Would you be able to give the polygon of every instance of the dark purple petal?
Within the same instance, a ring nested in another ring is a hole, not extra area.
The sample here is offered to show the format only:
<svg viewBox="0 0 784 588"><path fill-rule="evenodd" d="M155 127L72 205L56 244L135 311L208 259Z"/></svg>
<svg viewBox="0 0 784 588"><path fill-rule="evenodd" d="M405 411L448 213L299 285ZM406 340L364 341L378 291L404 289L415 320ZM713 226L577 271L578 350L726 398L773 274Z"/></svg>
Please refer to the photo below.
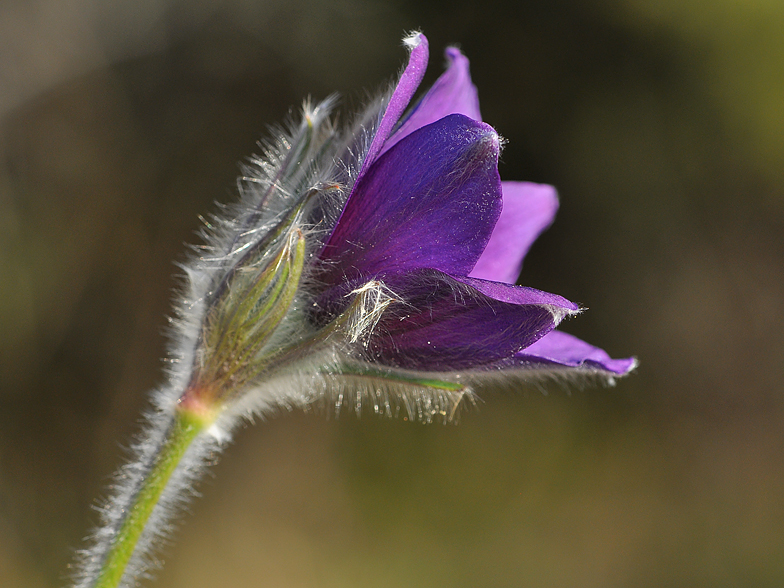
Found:
<svg viewBox="0 0 784 588"><path fill-rule="evenodd" d="M499 137L491 127L461 115L450 115L411 134L378 159L356 186L336 226L320 254L323 264L319 279L329 287L359 278L365 281L382 274L430 266L454 275L466 275L474 266L485 247L499 216L501 207L501 184L497 169Z"/></svg>
<svg viewBox="0 0 784 588"><path fill-rule="evenodd" d="M501 284L491 284L465 278L456 278L431 269L420 269L412 272L386 276L384 282L403 302L395 303L386 311L369 341L368 352L372 359L383 364L409 369L443 371L474 368L511 358L519 351L531 345L555 327L565 315L576 312L574 305L560 297L531 289Z"/></svg>
<svg viewBox="0 0 784 588"><path fill-rule="evenodd" d="M523 259L533 242L552 222L558 207L558 200L556 192L553 186L523 182L502 182L503 198L503 210L486 248L469 276L508 283L515 283L521 271Z"/></svg>
<svg viewBox="0 0 784 588"><path fill-rule="evenodd" d="M580 306L560 296L531 288L484 280L471 277L459 277L453 276L453 278L477 290L483 294L496 300L513 304L536 304L549 305L563 309L564 314L569 313L576 313L580 311Z"/></svg>
<svg viewBox="0 0 784 588"><path fill-rule="evenodd" d="M635 358L613 359L604 351L568 334L554 330L515 355L515 363L522 363L534 367L538 365L555 365L605 371L618 375L624 375L628 373L636 366L637 362Z"/></svg>
<svg viewBox="0 0 784 588"><path fill-rule="evenodd" d="M469 70L469 60L456 48L448 48L445 53L448 63L446 70L387 141L383 148L382 153L386 151L399 141L413 132L450 114L462 114L480 122L481 117L477 90L471 80Z"/></svg>
<svg viewBox="0 0 784 588"><path fill-rule="evenodd" d="M361 177L381 154L390 135L401 116L408 106L424 75L428 60L428 42L425 36L420 33L412 36L404 41L410 49L409 61L400 78L390 98L378 127L374 135L358 176Z"/></svg>

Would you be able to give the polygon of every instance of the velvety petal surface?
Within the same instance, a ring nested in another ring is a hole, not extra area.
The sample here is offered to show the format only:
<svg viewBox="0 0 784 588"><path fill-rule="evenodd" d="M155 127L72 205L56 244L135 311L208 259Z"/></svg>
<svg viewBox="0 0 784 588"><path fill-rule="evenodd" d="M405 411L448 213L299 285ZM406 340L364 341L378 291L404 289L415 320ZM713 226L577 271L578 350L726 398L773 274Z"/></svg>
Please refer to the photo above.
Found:
<svg viewBox="0 0 784 588"><path fill-rule="evenodd" d="M432 269L421 269L385 277L384 283L405 302L393 303L385 313L368 344L368 352L374 360L384 364L408 369L442 371L465 369L510 358L518 351L531 345L553 329L565 315L574 312L574 305L561 297L531 289L501 284L483 283L479 280L460 279Z"/></svg>
<svg viewBox="0 0 784 588"><path fill-rule="evenodd" d="M450 276L454 279L475 289L485 295L499 301L515 304L542 304L557 307L562 314L574 314L580 312L580 306L558 295L527 287L510 285L503 283L467 277Z"/></svg>
<svg viewBox="0 0 784 588"><path fill-rule="evenodd" d="M524 257L535 240L552 222L558 208L558 199L556 191L552 186L525 182L502 182L503 198L503 208L487 246L469 276L508 283L515 283L520 273Z"/></svg>
<svg viewBox="0 0 784 588"><path fill-rule="evenodd" d="M360 278L366 281L375 276L423 267L435 268L454 275L467 275L485 248L501 211L501 184L497 169L499 137L491 127L461 115L450 115L411 134L378 159L357 184L343 211L342 215L320 254L322 272L318 277L324 284L337 285Z"/></svg>
<svg viewBox="0 0 784 588"><path fill-rule="evenodd" d="M424 35L418 33L406 39L405 43L410 49L409 61L400 78L390 98L364 160L359 174L360 178L385 149L385 144L420 84L424 75L427 66L429 53L428 42Z"/></svg>
<svg viewBox="0 0 784 588"><path fill-rule="evenodd" d="M469 69L469 61L456 47L446 49L447 68L427 93L399 125L382 149L382 153L413 132L450 114L462 114L480 122L481 117L477 90L471 80Z"/></svg>
<svg viewBox="0 0 784 588"><path fill-rule="evenodd" d="M596 369L609 372L618 375L625 375L635 367L637 363L635 358L613 359L603 350L593 346L569 334L554 330L515 355L515 362L535 365L539 364L554 365L576 368Z"/></svg>

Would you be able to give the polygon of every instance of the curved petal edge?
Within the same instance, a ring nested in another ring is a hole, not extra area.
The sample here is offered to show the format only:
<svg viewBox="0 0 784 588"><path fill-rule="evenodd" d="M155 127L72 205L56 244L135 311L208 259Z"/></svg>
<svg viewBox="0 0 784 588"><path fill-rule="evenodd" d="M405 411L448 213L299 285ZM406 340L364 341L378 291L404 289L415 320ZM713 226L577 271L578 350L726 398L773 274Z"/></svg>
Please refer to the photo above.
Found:
<svg viewBox="0 0 784 588"><path fill-rule="evenodd" d="M577 368L589 370L597 370L618 376L626 375L635 369L638 363L636 358L613 359L603 350L587 343L578 338L561 331L553 330L531 345L515 354L514 359L515 363L523 363L529 365L537 365L562 366L568 368Z"/></svg>

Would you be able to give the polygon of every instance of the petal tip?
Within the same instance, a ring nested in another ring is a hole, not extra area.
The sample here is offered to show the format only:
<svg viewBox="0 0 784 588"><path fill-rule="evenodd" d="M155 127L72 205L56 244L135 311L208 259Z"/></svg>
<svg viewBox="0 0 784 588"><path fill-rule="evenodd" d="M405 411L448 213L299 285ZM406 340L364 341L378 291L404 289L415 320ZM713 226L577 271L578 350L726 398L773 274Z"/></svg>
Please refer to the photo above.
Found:
<svg viewBox="0 0 784 588"><path fill-rule="evenodd" d="M553 318L554 326L557 327L565 318L575 316L583 311L579 306L564 299L569 306L546 305L547 310L549 311Z"/></svg>
<svg viewBox="0 0 784 588"><path fill-rule="evenodd" d="M423 43L427 44L427 38L419 31L413 31L407 35L403 39L403 44L411 50L412 50L418 47Z"/></svg>
<svg viewBox="0 0 784 588"><path fill-rule="evenodd" d="M450 46L445 49L445 55L450 64L450 65L458 61L463 60L468 60L459 48L454 46Z"/></svg>
<svg viewBox="0 0 784 588"><path fill-rule="evenodd" d="M636 370L639 366L639 360L635 357L631 357L624 360L618 360L619 371L617 375L627 375ZM623 361L625 362L625 364L619 363Z"/></svg>
<svg viewBox="0 0 784 588"><path fill-rule="evenodd" d="M486 123L477 121L474 121L468 117L464 117L474 122L477 126L477 142L487 149L488 151L496 156L500 155L504 143L503 139L493 127ZM456 115L460 117L465 115Z"/></svg>

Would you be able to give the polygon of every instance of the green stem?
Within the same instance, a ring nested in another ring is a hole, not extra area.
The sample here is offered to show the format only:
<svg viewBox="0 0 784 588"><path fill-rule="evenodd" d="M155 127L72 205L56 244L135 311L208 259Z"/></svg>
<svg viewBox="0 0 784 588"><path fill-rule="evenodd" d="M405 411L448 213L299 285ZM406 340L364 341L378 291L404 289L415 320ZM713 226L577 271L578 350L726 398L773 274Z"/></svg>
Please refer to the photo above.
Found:
<svg viewBox="0 0 784 588"><path fill-rule="evenodd" d="M116 588L120 583L150 516L157 504L173 473L181 461L185 453L199 433L203 431L208 424L204 419L192 413L178 410L164 442L149 473L143 481L139 490L133 498L126 517L111 547L106 556L100 574L92 588Z"/></svg>

